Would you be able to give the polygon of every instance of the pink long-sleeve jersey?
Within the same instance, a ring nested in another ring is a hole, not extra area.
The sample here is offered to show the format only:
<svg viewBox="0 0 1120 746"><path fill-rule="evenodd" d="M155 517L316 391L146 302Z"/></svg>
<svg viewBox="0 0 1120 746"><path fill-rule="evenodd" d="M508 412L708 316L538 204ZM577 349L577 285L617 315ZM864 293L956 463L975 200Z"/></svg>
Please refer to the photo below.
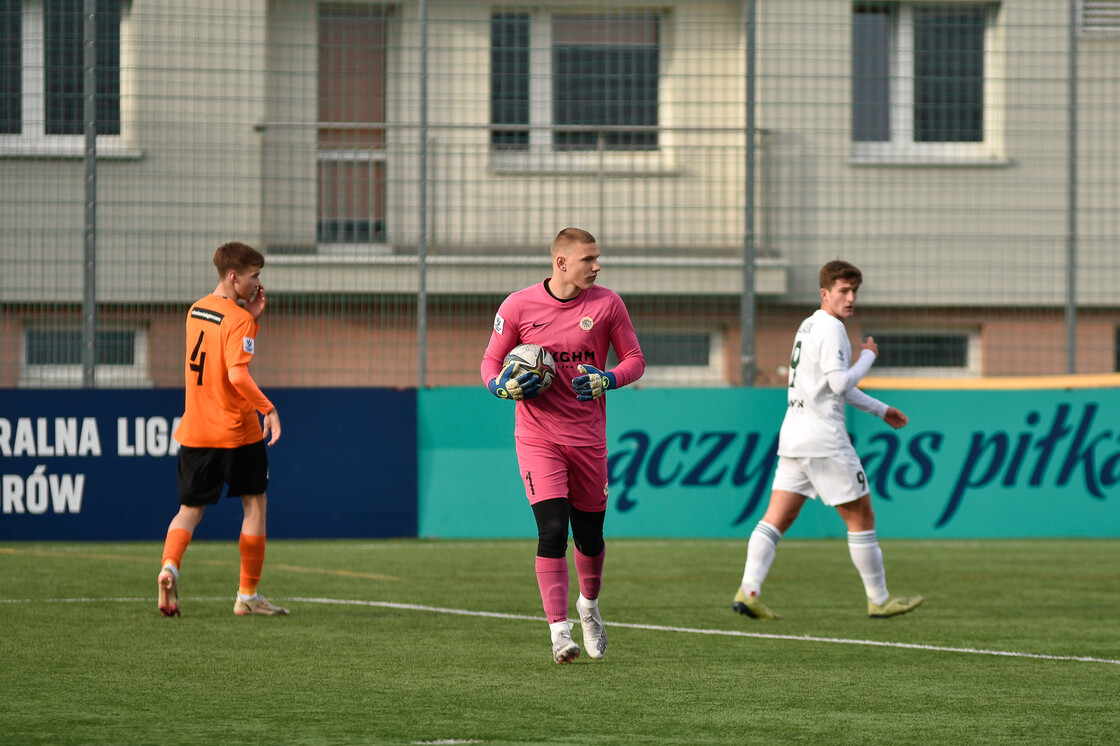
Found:
<svg viewBox="0 0 1120 746"><path fill-rule="evenodd" d="M579 376L578 365L585 364L606 371L608 351L612 346L620 362L612 371L620 388L639 379L645 370L645 362L628 312L621 298L613 291L596 285L567 301L558 300L550 294L544 281L512 294L500 305L494 321L494 328L481 365L482 380L487 383L500 373L505 356L520 343L536 343L548 350L556 360L557 376L551 388L536 398L516 403L515 432L516 437L539 438L566 445L606 445L606 396L585 403L577 400L571 384L572 379Z"/></svg>

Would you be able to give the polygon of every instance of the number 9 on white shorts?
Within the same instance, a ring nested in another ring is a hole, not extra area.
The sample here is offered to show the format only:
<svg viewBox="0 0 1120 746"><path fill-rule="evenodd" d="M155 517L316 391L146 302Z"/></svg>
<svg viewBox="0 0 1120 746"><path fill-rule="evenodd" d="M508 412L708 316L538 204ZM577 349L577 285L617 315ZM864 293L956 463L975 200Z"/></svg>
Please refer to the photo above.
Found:
<svg viewBox="0 0 1120 746"><path fill-rule="evenodd" d="M819 497L825 505L832 506L844 504L858 499L869 492L868 482L861 462L854 451L825 457L779 457L772 489L790 492L813 498Z"/></svg>

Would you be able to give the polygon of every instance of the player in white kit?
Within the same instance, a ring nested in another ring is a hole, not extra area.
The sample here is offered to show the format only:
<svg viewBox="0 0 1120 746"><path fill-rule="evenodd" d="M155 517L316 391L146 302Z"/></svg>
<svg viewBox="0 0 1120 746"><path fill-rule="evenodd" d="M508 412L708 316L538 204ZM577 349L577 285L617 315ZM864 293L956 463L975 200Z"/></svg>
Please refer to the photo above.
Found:
<svg viewBox="0 0 1120 746"><path fill-rule="evenodd" d="M871 367L879 350L871 336L862 343L859 358L854 364L844 322L853 312L862 276L860 270L846 261L833 260L820 269L821 308L802 322L795 337L789 368L787 410L779 433L778 459L770 502L764 515L750 536L743 579L731 606L736 612L755 619L781 619L758 598L782 535L792 526L807 499L819 496L824 504L834 507L846 524L850 556L864 583L870 618L884 618L906 613L921 604L924 598L891 596L887 589L882 553L875 532L875 521L866 474L848 435L845 422L846 403L878 417L897 430L909 423L906 414L860 391L856 386Z"/></svg>

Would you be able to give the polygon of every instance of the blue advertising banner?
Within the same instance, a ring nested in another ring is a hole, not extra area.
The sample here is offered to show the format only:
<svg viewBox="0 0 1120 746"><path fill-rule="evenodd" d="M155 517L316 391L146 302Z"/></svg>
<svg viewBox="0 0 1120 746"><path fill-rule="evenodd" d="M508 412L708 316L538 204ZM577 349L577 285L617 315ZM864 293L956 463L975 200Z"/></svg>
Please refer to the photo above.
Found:
<svg viewBox="0 0 1120 746"><path fill-rule="evenodd" d="M184 404L182 390L0 390L0 540L161 540L178 506L176 471L178 443L171 437ZM416 469L415 392L374 389L270 389L267 393L281 415L282 439L269 449L268 533L276 538L416 536ZM242 514L240 500L224 498L208 509L195 537L224 539L237 538Z"/></svg>
<svg viewBox="0 0 1120 746"><path fill-rule="evenodd" d="M268 391L281 413L284 437L270 450L269 535L280 538L424 536L449 537L532 537L536 530L521 487L513 444L513 405L474 387L395 391L375 389L281 389ZM881 535L895 537L1120 536L1120 433L1112 423L1120 409L1120 393L1112 389L1075 390L887 391L877 395L908 413L912 424L898 432L862 412L849 413L849 429L866 468ZM0 540L160 539L177 507L175 472L178 447L172 436L182 404L179 390L63 391L0 390ZM608 431L610 494L607 533L614 536L746 537L766 508L775 462L776 437L786 403L784 389L724 390L626 389L610 393ZM790 534L805 537L843 536L843 525L833 511L811 501ZM208 512L196 536L225 539L236 535L241 516L239 501L223 500Z"/></svg>
<svg viewBox="0 0 1120 746"><path fill-rule="evenodd" d="M1120 434L1114 423L1120 415L1120 393L1113 389L1054 390L869 391L907 413L911 424L897 432L870 415L850 410L847 423L869 479L881 537L949 537L1120 536ZM606 531L613 536L747 537L765 510L776 460L776 439L786 404L784 389L624 389L610 393L608 424L610 492ZM418 403L420 447L419 531L422 536L471 537L532 537L536 531L519 479L513 445L513 403L498 401L481 388L422 391ZM789 534L804 537L844 536L844 527L834 510L811 501Z"/></svg>

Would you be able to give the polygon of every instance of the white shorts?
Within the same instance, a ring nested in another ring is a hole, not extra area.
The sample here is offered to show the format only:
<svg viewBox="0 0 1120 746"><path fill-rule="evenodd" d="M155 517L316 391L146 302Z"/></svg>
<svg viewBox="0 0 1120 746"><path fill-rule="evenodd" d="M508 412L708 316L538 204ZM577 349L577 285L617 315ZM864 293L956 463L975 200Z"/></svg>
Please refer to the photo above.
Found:
<svg viewBox="0 0 1120 746"><path fill-rule="evenodd" d="M854 451L829 457L779 457L772 489L795 493L812 498L819 497L825 505L834 506L854 501L869 493L868 481L861 462Z"/></svg>

